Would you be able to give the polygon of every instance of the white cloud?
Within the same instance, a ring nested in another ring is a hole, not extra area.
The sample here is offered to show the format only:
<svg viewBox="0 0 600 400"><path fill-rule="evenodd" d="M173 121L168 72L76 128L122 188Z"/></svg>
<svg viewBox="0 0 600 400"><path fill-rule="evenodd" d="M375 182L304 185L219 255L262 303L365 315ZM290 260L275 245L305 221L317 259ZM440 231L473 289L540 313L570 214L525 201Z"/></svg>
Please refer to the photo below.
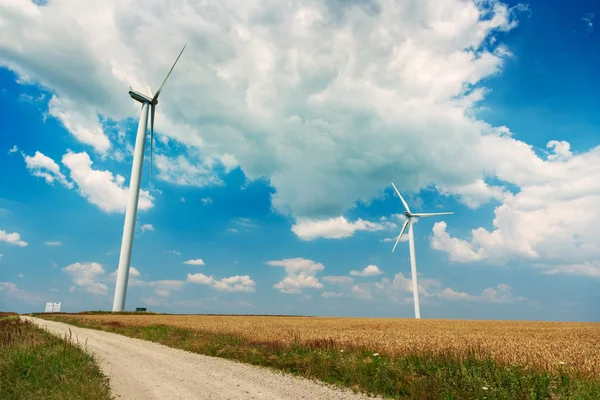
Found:
<svg viewBox="0 0 600 400"><path fill-rule="evenodd" d="M292 231L302 240L313 240L318 238L339 239L350 237L357 231L378 231L396 227L396 224L389 222L377 223L367 221L360 219L350 223L344 216L340 217L327 219L310 219L302 218L298 219L292 227Z"/></svg>
<svg viewBox="0 0 600 400"><path fill-rule="evenodd" d="M282 293L293 294L301 294L303 289L309 288L318 289L324 288L323 286L316 277L316 273L324 270L323 264L315 262L311 260L300 258L291 258L293 259L276 260L267 262L267 265L277 267L283 267L288 275L283 280L273 286L274 288L279 289Z"/></svg>
<svg viewBox="0 0 600 400"><path fill-rule="evenodd" d="M78 141L91 146L100 154L105 154L110 149L111 145L107 136L104 132L93 106L86 104L74 104L73 101L67 98L60 98L53 95L48 105L49 109L49 114L58 119L64 126Z"/></svg>
<svg viewBox="0 0 600 400"><path fill-rule="evenodd" d="M508 303L526 300L524 297L513 296L511 287L505 284L500 284L493 288L485 288L480 295L474 295L462 292L458 292L451 288L446 288L437 294L438 297L447 300L457 300L496 303Z"/></svg>
<svg viewBox="0 0 600 400"><path fill-rule="evenodd" d="M201 259L192 259L185 261L184 264L192 265L201 266L205 265L205 262Z"/></svg>
<svg viewBox="0 0 600 400"><path fill-rule="evenodd" d="M203 205L207 205L212 204L213 201L212 200L210 197L205 197L200 199L203 204Z"/></svg>
<svg viewBox="0 0 600 400"><path fill-rule="evenodd" d="M481 260L484 256L483 253L483 249L474 246L463 240L456 238L452 238L446 231L447 226L446 222L442 221L440 222L436 222L433 227L433 235L431 239L431 245L434 249L447 252L452 261L461 262L469 262Z"/></svg>
<svg viewBox="0 0 600 400"><path fill-rule="evenodd" d="M362 270L360 271L354 270L350 271L350 274L354 276L359 276L363 277L372 276L376 276L382 274L382 271L375 265L369 265Z"/></svg>
<svg viewBox="0 0 600 400"><path fill-rule="evenodd" d="M20 278L24 278L24 274L20 273L16 275L18 276L16 277Z"/></svg>
<svg viewBox="0 0 600 400"><path fill-rule="evenodd" d="M574 155L564 142L550 141L548 159L540 158L529 145L516 139L506 127L494 127L474 117L474 111L487 92L477 84L499 72L511 52L498 41L488 44L497 31L508 31L516 26L514 11L499 1L434 0L417 2L384 0L377 2L263 2L259 8L250 2L209 1L186 8L185 14L165 0L148 9L116 0L103 2L102 11L79 1L49 2L42 10L29 2L1 4L0 21L6 34L0 37L1 64L16 72L20 81L36 81L56 94L52 107L68 116L74 136L81 127L97 134L75 136L102 152L103 147L97 115L119 121L138 114L140 108L126 96L114 96L130 82L140 89L139 70L154 85L162 79L181 43L190 43L171 79L158 112L164 138L185 145L192 158L161 159L165 179L185 185L210 184L216 165L232 169L235 159L250 181L264 178L273 186L272 207L301 221L322 221L341 215L359 201L367 204L400 175L404 190L411 192L427 186L439 187L473 208L492 200L504 203L495 210L494 229L475 228L472 239L451 245L460 248L456 258L501 263L517 258L555 266L600 259L599 231L600 167L600 148ZM352 221L338 229L309 231L304 237L352 235ZM169 26L187 26L175 39L160 33ZM497 182L519 188L517 194L484 182ZM110 172L106 181L115 183Z"/></svg>
<svg viewBox="0 0 600 400"><path fill-rule="evenodd" d="M157 296L164 297L169 297L173 291L180 291L183 287L185 283L184 281L174 280L159 280L155 281L148 282L148 286L154 288L154 292Z"/></svg>
<svg viewBox="0 0 600 400"><path fill-rule="evenodd" d="M255 282L247 275L240 276L240 275L228 277L217 280L211 276L208 276L201 273L187 274L187 281L194 283L207 285L219 291L234 292L255 292Z"/></svg>
<svg viewBox="0 0 600 400"><path fill-rule="evenodd" d="M12 145L14 146L10 149L9 150L9 154L12 153L14 153L18 151L19 149L17 145Z"/></svg>
<svg viewBox="0 0 600 400"><path fill-rule="evenodd" d="M482 179L477 179L471 183L451 186L438 185L438 188L442 194L451 195L457 195L461 202L473 209L477 208L487 203L491 200L504 201L505 197L510 194L502 186L490 186Z"/></svg>
<svg viewBox="0 0 600 400"><path fill-rule="evenodd" d="M592 31L593 33L594 22L593 22L595 15L594 13L587 13L582 17L582 21L584 21L586 28L587 31L591 33Z"/></svg>
<svg viewBox="0 0 600 400"><path fill-rule="evenodd" d="M485 288L480 294L472 294L458 291L450 287L444 287L439 280L429 278L419 275L418 284L419 295L421 304L429 304L434 305L437 299L455 301L466 301L488 303L509 303L527 300L523 297L514 295L510 286L503 284L499 284L494 287ZM373 296L376 293L381 293L393 302L413 304L412 287L412 279L406 277L401 273L397 273L391 282L388 278L384 278L379 282L373 284L367 283L360 284L360 288L368 292ZM361 295L361 290L357 289L353 295ZM365 295L365 300L368 296L369 295Z"/></svg>
<svg viewBox="0 0 600 400"><path fill-rule="evenodd" d="M224 291L235 292L255 292L255 282L247 275L241 276L237 276L228 277L217 281L213 285L213 287L218 290Z"/></svg>
<svg viewBox="0 0 600 400"><path fill-rule="evenodd" d="M327 282L342 285L349 285L353 284L354 280L353 278L346 276L324 276L322 279Z"/></svg>
<svg viewBox="0 0 600 400"><path fill-rule="evenodd" d="M232 218L231 222L239 227L247 229L252 229L258 227L257 223L252 220L253 219L242 217L238 217L233 219Z"/></svg>
<svg viewBox="0 0 600 400"><path fill-rule="evenodd" d="M343 293L335 292L323 292L321 296L325 298L336 298L343 297L344 295Z"/></svg>
<svg viewBox="0 0 600 400"><path fill-rule="evenodd" d="M86 262L84 263L75 263L62 268L62 270L71 276L75 286L71 287L71 292L78 290L97 295L108 295L108 288L105 284L98 282L99 278L104 274L104 270L101 264L93 262Z"/></svg>
<svg viewBox="0 0 600 400"><path fill-rule="evenodd" d="M547 148L553 150L553 153L549 154L547 158L550 161L556 161L565 162L569 160L573 155L570 150L570 144L565 141L558 141L552 140L547 143Z"/></svg>
<svg viewBox="0 0 600 400"><path fill-rule="evenodd" d="M544 270L544 274L551 275L561 274L586 276L593 277L600 277L600 261L595 261L593 262L584 262L580 264L570 264L557 266L545 271Z"/></svg>
<svg viewBox="0 0 600 400"><path fill-rule="evenodd" d="M57 180L71 190L74 186L73 181L77 184L79 193L91 203L108 212L124 212L127 205L129 189L124 186L125 178L120 175L115 176L109 171L96 170L92 168L92 162L87 152L75 153L68 151L62 158L62 162L70 171L70 177L73 182L68 182L55 161L38 151L32 157L23 155L28 168L34 176L42 177L50 184ZM141 190L138 206L139 211L151 208L154 198L146 190Z"/></svg>
<svg viewBox="0 0 600 400"><path fill-rule="evenodd" d="M154 227L150 224L146 224L142 225L140 229L141 229L142 233L144 233L146 231L154 231Z"/></svg>
<svg viewBox="0 0 600 400"><path fill-rule="evenodd" d="M175 250L167 250L167 252L173 254L177 255L181 255L181 253L179 251Z"/></svg>
<svg viewBox="0 0 600 400"><path fill-rule="evenodd" d="M20 234L15 232L11 233L9 233L3 230L0 230L0 241L19 246L20 247L24 247L28 245L28 243L22 240Z"/></svg>
<svg viewBox="0 0 600 400"><path fill-rule="evenodd" d="M452 261L463 262L484 261L495 264L503 264L511 260L524 260L531 265L544 265L549 269L554 269L556 265L578 265L600 259L600 246L596 240L600 235L600 210L597 206L600 198L600 146L585 153L572 155L566 144L553 143L550 147L555 151L544 160L538 157L530 146L515 141L507 142L498 137L489 137L491 149L499 156L508 151L513 154L513 161L506 160L496 165L497 175L503 180L511 182L519 187L518 193L505 196L503 204L495 208L492 230L481 227L471 231L471 238L467 240L451 237L446 231L446 222L439 222L434 225L431 243L434 248L448 253Z"/></svg>
<svg viewBox="0 0 600 400"><path fill-rule="evenodd" d="M44 244L48 246L61 246L62 244L62 242L58 241L46 241Z"/></svg>
<svg viewBox="0 0 600 400"><path fill-rule="evenodd" d="M17 300L21 302L26 302L32 304L41 301L40 297L34 294L28 292L24 290L18 288L17 284L10 282L0 282L0 294L3 298L12 300L13 299Z"/></svg>
<svg viewBox="0 0 600 400"><path fill-rule="evenodd" d="M91 160L87 152L75 153L69 151L62 157L62 162L70 171L70 177L78 186L78 192L91 203L108 213L117 212L124 213L127 206L129 193L129 189L124 186L125 178L120 175L113 176L111 172L106 170L102 171L93 169ZM148 191L140 190L140 194L138 206L138 210L146 210L152 207L154 198Z"/></svg>
<svg viewBox="0 0 600 400"><path fill-rule="evenodd" d="M141 275L139 271L139 270L132 266L130 266L129 273L129 278L135 278L140 276ZM109 274L110 279L111 278L116 279L118 268Z"/></svg>
<svg viewBox="0 0 600 400"><path fill-rule="evenodd" d="M59 292L61 291L57 288L51 288L51 292Z"/></svg>
<svg viewBox="0 0 600 400"><path fill-rule="evenodd" d="M201 187L222 185L223 183L212 169L208 165L203 166L197 162L191 163L185 156L180 155L173 159L161 154L154 155L154 161L158 171L157 178L163 181L179 185Z"/></svg>
<svg viewBox="0 0 600 400"><path fill-rule="evenodd" d="M44 178L48 184L53 184L56 180L68 188L73 188L73 184L67 180L64 174L60 171L60 167L54 160L40 152L36 151L33 157L23 154L27 169L30 171L33 176Z"/></svg>
<svg viewBox="0 0 600 400"><path fill-rule="evenodd" d="M250 180L267 178L275 189L272 200L275 209L298 217L327 218L340 215L358 200L369 202L393 177L404 176L408 192L431 184L464 185L478 180L490 164L474 161L471 156L481 151L482 134L491 128L469 112L486 92L473 86L499 71L510 52L500 44L488 45L496 31L507 31L516 26L511 9L499 2L451 0L413 2L386 0L378 2L261 2L259 8L252 2L215 1L173 8L167 0L150 7L114 0L105 1L101 10L77 0L47 3L42 9L27 1L3 4L0 20L5 33L0 39L1 63L17 73L21 81L35 81L54 92L50 110L77 139L104 153L110 146L97 115L119 121L127 117L137 117L139 106L124 94L129 81L134 88L143 88L138 71L154 86L159 83L182 42L190 43L171 79L158 110L163 135L201 152L203 164L156 158L164 179L182 184L206 185L213 173L197 170L217 163L228 170L238 164ZM173 26L188 26L174 37L161 33ZM503 160L512 159L511 151L504 153Z"/></svg>
<svg viewBox="0 0 600 400"><path fill-rule="evenodd" d="M355 285L351 290L351 292L354 296L364 300L373 300L373 297L371 291L364 287L360 285Z"/></svg>

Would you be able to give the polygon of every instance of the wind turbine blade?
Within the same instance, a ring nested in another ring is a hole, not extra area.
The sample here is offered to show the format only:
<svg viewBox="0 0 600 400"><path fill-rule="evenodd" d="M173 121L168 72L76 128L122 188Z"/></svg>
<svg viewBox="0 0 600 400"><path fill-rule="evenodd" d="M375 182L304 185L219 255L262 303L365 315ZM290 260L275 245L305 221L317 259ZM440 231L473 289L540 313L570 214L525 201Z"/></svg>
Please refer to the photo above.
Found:
<svg viewBox="0 0 600 400"><path fill-rule="evenodd" d="M400 198L404 206L406 211L410 213L410 210L407 203L406 203L404 199L396 187L393 182L391 183L394 188L396 192Z"/></svg>
<svg viewBox="0 0 600 400"><path fill-rule="evenodd" d="M153 153L153 128L154 124L155 108L155 104L151 104L151 127L150 148L150 180L152 179Z"/></svg>
<svg viewBox="0 0 600 400"><path fill-rule="evenodd" d="M143 82L145 86L149 96L152 98L153 96L152 92L148 84L144 81Z"/></svg>
<svg viewBox="0 0 600 400"><path fill-rule="evenodd" d="M396 242L393 248L392 252L394 252L394 251L398 244L401 238L407 227L410 220L410 219L407 218L398 237Z"/></svg>
<svg viewBox="0 0 600 400"><path fill-rule="evenodd" d="M413 216L421 218L429 217L433 216L448 215L455 214L452 212L444 212L440 213L424 213L412 214Z"/></svg>
<svg viewBox="0 0 600 400"><path fill-rule="evenodd" d="M164 79L157 91L153 97L153 103L157 100L163 87L170 75L180 57L184 50L187 45L186 43L182 49L178 56L173 65Z"/></svg>

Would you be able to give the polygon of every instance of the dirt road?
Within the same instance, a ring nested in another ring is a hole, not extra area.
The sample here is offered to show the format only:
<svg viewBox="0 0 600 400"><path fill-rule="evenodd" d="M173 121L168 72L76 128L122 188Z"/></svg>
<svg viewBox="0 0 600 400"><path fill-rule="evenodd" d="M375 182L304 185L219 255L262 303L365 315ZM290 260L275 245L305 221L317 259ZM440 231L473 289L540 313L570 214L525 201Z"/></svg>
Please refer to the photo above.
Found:
<svg viewBox="0 0 600 400"><path fill-rule="evenodd" d="M100 331L75 327L66 324L34 318L24 317L41 326L45 327L51 332L62 336L71 329L73 339L95 355L104 374L109 377L114 397L118 399L290 399L332 399L349 400L366 399L366 396L357 395L347 391L338 390L304 379L296 378L266 369L197 354L171 348L158 344Z"/></svg>

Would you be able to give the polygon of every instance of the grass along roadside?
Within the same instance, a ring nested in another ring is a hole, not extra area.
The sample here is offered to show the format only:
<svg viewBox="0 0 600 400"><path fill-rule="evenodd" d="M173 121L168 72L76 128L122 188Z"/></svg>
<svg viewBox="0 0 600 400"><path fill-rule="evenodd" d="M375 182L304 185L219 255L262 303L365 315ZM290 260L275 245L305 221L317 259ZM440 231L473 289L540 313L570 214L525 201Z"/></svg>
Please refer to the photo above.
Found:
<svg viewBox="0 0 600 400"><path fill-rule="evenodd" d="M396 398L435 399L585 399L600 398L600 382L566 371L549 372L533 368L525 368L518 365L502 365L488 357L483 357L474 350L459 357L449 354L419 353L393 357L378 354L368 349L355 348L339 349L332 340L315 340L310 342L280 343L273 341L251 341L238 335L205 331L164 325L134 326L113 321L108 323L68 316L38 316L83 327L97 329L155 342L206 355L215 356L267 367L372 394Z"/></svg>
<svg viewBox="0 0 600 400"><path fill-rule="evenodd" d="M18 315L1 315L0 320L0 398L5 399L91 399L95 400L110 399L110 390L107 378L103 376L93 358L73 343L55 336L27 321L21 320Z"/></svg>

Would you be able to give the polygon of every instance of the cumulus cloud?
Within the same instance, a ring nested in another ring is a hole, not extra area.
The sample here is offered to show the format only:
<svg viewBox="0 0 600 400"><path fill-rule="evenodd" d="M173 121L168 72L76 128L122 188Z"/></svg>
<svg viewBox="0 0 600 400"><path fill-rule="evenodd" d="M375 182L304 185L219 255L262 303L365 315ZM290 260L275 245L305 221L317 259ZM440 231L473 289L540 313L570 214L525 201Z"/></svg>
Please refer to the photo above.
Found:
<svg viewBox="0 0 600 400"><path fill-rule="evenodd" d="M376 276L382 274L382 271L375 265L370 265L359 271L357 270L351 270L350 273L351 275L356 276L366 277L369 276Z"/></svg>
<svg viewBox="0 0 600 400"><path fill-rule="evenodd" d="M153 281L148 282L148 286L153 288L156 295L162 297L169 297L172 291L180 291L183 287L185 283L184 281L176 280L159 280Z"/></svg>
<svg viewBox="0 0 600 400"><path fill-rule="evenodd" d="M84 103L75 105L71 99L67 98L60 98L53 95L48 105L48 110L49 114L59 120L63 125L78 141L91 146L99 153L104 154L110 149L111 145L109 139L103 130L95 110L93 106Z"/></svg>
<svg viewBox="0 0 600 400"><path fill-rule="evenodd" d="M73 263L61 269L71 276L74 285L71 289L71 292L77 290L96 295L108 295L108 286L98 281L105 272L101 264L94 262L86 262L84 263Z"/></svg>
<svg viewBox="0 0 600 400"><path fill-rule="evenodd" d="M600 261L595 261L593 262L584 262L580 264L569 264L556 266L544 271L544 274L551 275L559 274L578 275L593 277L600 277Z"/></svg>
<svg viewBox="0 0 600 400"><path fill-rule="evenodd" d="M473 294L459 291L449 287L444 287L441 281L425 277L420 275L418 281L418 289L421 303L434 305L436 300L453 301L464 301L488 303L507 303L518 302L526 300L524 297L513 295L511 287L505 284L499 284L494 287L488 287L478 294ZM392 280L384 277L380 282L372 283L364 283L360 285L360 289L354 290L353 294L360 298L363 290L374 296L376 292L379 293L396 303L413 303L413 296L412 279L401 273L397 273ZM363 299L368 300L369 295L364 295Z"/></svg>
<svg viewBox="0 0 600 400"><path fill-rule="evenodd" d="M463 240L457 238L453 238L446 232L447 226L446 222L442 221L440 222L436 222L433 227L433 236L431 239L431 246L435 249L449 253L450 260L458 262L469 262L481 260L484 257L482 248L478 248Z"/></svg>
<svg viewBox="0 0 600 400"><path fill-rule="evenodd" d="M180 155L173 159L161 154L154 155L154 161L158 171L157 178L163 181L179 185L201 187L222 185L223 183L209 166L198 165L200 163L191 163L185 156Z"/></svg>
<svg viewBox="0 0 600 400"><path fill-rule="evenodd" d="M72 182L68 181L56 162L37 150L33 157L24 155L25 162L32 175L44 178L50 185L56 180L71 190L74 186L73 182L77 184L77 191L91 203L97 206L106 212L124 212L127 205L129 188L124 187L125 178L120 175L115 176L109 171L96 170L92 168L92 162L87 152L75 153L68 151L62 158L62 163L69 169ZM151 208L154 198L146 190L141 190L138 206L139 211Z"/></svg>
<svg viewBox="0 0 600 400"><path fill-rule="evenodd" d="M462 292L458 292L451 288L447 288L436 294L440 298L446 300L457 300L470 301L494 303L508 303L526 300L524 297L516 296L512 295L512 290L510 286L505 284L500 284L493 288L485 288L480 295L474 295Z"/></svg>
<svg viewBox="0 0 600 400"><path fill-rule="evenodd" d="M159 111L163 136L191 150L184 158L158 159L165 180L184 185L209 185L217 165L229 169L238 164L249 181L266 178L273 188L272 208L303 221L336 219L359 201L369 205L397 176L403 176L402 189L411 192L431 185L458 198L471 208L497 200L493 230L478 228L465 243L447 242L460 249L457 259L503 263L514 257L554 266L600 259L599 228L591 225L599 219L599 149L573 154L565 141L550 141L546 160L504 127L495 127L475 117L473 110L485 97L484 79L499 73L510 52L496 34L516 27L516 10L499 1L433 0L425 1L391 0L351 2L260 2L208 1L198 4L180 0L178 8L163 0L152 7L140 7L138 2L104 1L102 11L76 0L67 0L38 7L30 1L2 3L0 21L6 34L0 37L0 64L16 72L20 81L37 82L54 93L53 107L95 135L72 135L103 152L98 115L118 121L138 114L140 108L126 96L114 96L130 82L135 87L143 87L138 71L142 70L152 85L159 83L182 42L190 43L164 94ZM343 230L308 231L305 237L342 236L357 231L340 222ZM172 26L187 26L172 37L160 33ZM520 188L513 195L503 186Z"/></svg>
<svg viewBox="0 0 600 400"><path fill-rule="evenodd" d="M187 282L207 285L217 290L229 292L255 292L255 282L247 275L240 276L240 275L228 277L217 280L212 276L208 276L201 273L194 274L187 274Z"/></svg>
<svg viewBox="0 0 600 400"><path fill-rule="evenodd" d="M498 165L498 176L519 186L519 192L505 196L503 203L494 210L495 216L491 230L481 227L472 230L470 239L451 237L446 231L446 222L439 222L434 225L431 246L448 253L451 260L459 262L470 262L484 260L490 263L503 264L511 260L525 260L532 265L545 265L548 269L560 271L559 265L580 265L600 258L600 247L597 242L600 232L598 203L600 196L600 146L585 153L571 154L567 145L563 142L549 145L555 152L544 160L538 157L529 145L513 145L513 162L504 162ZM510 149L501 138L489 138L495 143L491 147L499 154ZM587 271L586 267L568 268L563 267L562 271Z"/></svg>
<svg viewBox="0 0 600 400"><path fill-rule="evenodd" d="M353 278L346 276L324 276L322 279L327 282L342 285L349 285L353 284L354 280Z"/></svg>
<svg viewBox="0 0 600 400"><path fill-rule="evenodd" d="M20 234L15 232L11 233L9 233L3 230L0 230L0 241L19 246L20 247L24 247L28 245L28 243L22 240Z"/></svg>
<svg viewBox="0 0 600 400"><path fill-rule="evenodd" d="M146 231L154 231L154 227L150 224L143 224L140 229L141 229L142 233Z"/></svg>
<svg viewBox="0 0 600 400"><path fill-rule="evenodd" d="M378 231L393 228L397 226L396 224L388 221L384 221L380 223L372 222L359 219L353 222L348 221L345 217L341 217L325 219L313 219L299 218L292 227L292 231L302 240L310 241L318 238L339 239L350 237L357 231Z"/></svg>
<svg viewBox="0 0 600 400"><path fill-rule="evenodd" d="M355 297L365 300L373 300L373 297L371 291L364 286L362 285L356 285L352 287L351 292Z"/></svg>
<svg viewBox="0 0 600 400"><path fill-rule="evenodd" d="M343 293L335 292L323 292L321 296L325 298L336 298L343 297L344 295Z"/></svg>
<svg viewBox="0 0 600 400"><path fill-rule="evenodd" d="M123 176L119 175L114 176L110 171L104 170L97 170L92 168L92 162L89 156L86 152L76 153L69 151L62 157L62 162L70 171L70 177L77 184L79 193L91 203L108 213L117 212L124 213L127 206L129 192L129 188L124 187L125 179ZM148 191L140 190L140 194L138 206L138 210L147 210L153 206L154 197Z"/></svg>
<svg viewBox="0 0 600 400"><path fill-rule="evenodd" d="M293 294L301 294L303 289L311 288L314 289L321 289L323 286L316 277L316 273L324 270L324 265L311 260L300 258L293 258L289 259L268 261L267 265L275 267L283 267L287 275L283 280L273 286L274 288L279 289L282 293Z"/></svg>
<svg viewBox="0 0 600 400"><path fill-rule="evenodd" d="M151 84L159 83L180 46L175 43L190 43L170 82L158 111L163 135L200 152L204 164L185 163L183 159L156 159L161 179L179 184L199 186L216 183L211 173L200 169L219 163L227 171L239 165L250 181L266 177L275 189L271 201L276 210L299 217L328 218L341 215L358 200L368 202L395 176L406 176L404 185L409 192L431 184L464 185L478 180L488 164L473 161L473 155L481 151L481 138L491 127L471 117L469 111L486 93L476 86L481 80L497 73L510 53L501 43L488 40L498 31L508 31L517 25L512 10L499 1L481 2L454 0L412 2L388 0L377 2L261 2L259 7L247 2L223 1L191 2L180 0L177 8L165 0L152 7L140 7L137 1L106 0L101 11L75 0L60 3L48 2L42 9L31 2L2 4L1 22L6 33L0 41L1 63L17 73L21 81L35 81L54 92L50 110L76 138L101 153L110 148L97 115L118 121L138 115L139 107L126 96L114 96L130 84L141 89L140 69ZM160 33L172 26L187 26L173 37Z"/></svg>
<svg viewBox="0 0 600 400"><path fill-rule="evenodd" d="M9 282L0 282L0 295L6 300L17 300L20 302L24 302L32 304L36 303L41 301L41 298L37 295L26 291L19 288L15 283Z"/></svg>
<svg viewBox="0 0 600 400"><path fill-rule="evenodd" d="M57 181L68 188L73 188L73 184L67 180L64 174L60 171L60 167L54 160L40 152L36 151L33 157L23 154L27 169L30 171L33 176L44 178L48 184L52 184Z"/></svg>
<svg viewBox="0 0 600 400"><path fill-rule="evenodd" d="M488 185L483 179L477 179L470 183L466 184L451 186L438 185L438 189L442 194L451 195L456 195L462 203L473 209L477 208L487 203L492 200L496 200L502 202L509 193L501 186Z"/></svg>
<svg viewBox="0 0 600 400"><path fill-rule="evenodd" d="M201 266L205 265L205 262L201 259L192 259L185 261L184 264L192 265Z"/></svg>
<svg viewBox="0 0 600 400"><path fill-rule="evenodd" d="M203 205L207 205L212 204L213 201L212 200L210 197L205 197L200 199Z"/></svg>
<svg viewBox="0 0 600 400"><path fill-rule="evenodd" d="M129 283L131 283L131 279L132 277L135 278L139 277L141 275L139 271L139 270L132 266L130 266L129 271L129 277L130 279ZM111 278L116 279L118 268L109 274L110 279Z"/></svg>

